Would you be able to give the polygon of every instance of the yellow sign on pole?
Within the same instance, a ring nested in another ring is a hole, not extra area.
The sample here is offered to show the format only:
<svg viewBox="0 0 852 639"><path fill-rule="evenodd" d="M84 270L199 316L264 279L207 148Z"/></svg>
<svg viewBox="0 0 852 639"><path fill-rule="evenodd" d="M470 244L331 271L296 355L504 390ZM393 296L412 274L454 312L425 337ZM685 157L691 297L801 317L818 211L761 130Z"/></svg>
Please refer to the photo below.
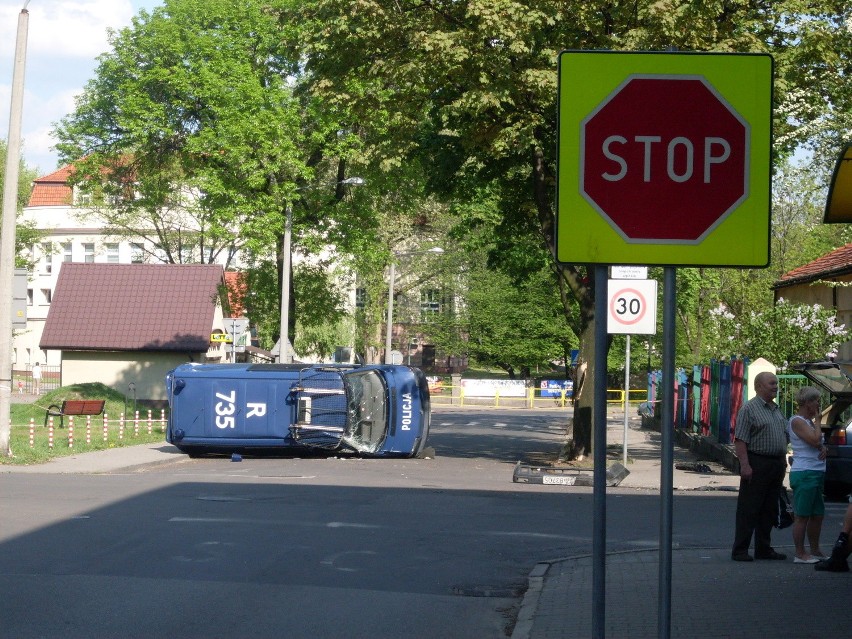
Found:
<svg viewBox="0 0 852 639"><path fill-rule="evenodd" d="M558 167L556 257L562 263L636 264L678 266L767 266L769 259L771 183L772 57L760 54L636 53L567 51L559 55Z"/></svg>

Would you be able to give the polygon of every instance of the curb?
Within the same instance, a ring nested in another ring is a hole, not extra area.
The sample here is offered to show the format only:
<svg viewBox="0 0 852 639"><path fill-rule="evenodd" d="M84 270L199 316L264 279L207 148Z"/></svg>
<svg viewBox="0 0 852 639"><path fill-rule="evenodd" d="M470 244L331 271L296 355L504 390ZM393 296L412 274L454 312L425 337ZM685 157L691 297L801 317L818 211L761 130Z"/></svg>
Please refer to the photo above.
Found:
<svg viewBox="0 0 852 639"><path fill-rule="evenodd" d="M528 588L523 598L512 634L510 639L529 639L543 587L546 574L554 562L539 562L528 575Z"/></svg>

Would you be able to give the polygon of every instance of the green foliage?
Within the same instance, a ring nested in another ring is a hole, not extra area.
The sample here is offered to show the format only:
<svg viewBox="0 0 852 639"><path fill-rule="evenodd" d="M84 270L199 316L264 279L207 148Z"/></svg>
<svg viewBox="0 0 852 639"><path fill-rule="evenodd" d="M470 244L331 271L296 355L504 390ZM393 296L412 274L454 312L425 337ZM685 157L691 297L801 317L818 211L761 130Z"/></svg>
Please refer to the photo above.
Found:
<svg viewBox="0 0 852 639"><path fill-rule="evenodd" d="M320 358L327 358L332 355L336 346L353 343L343 326L345 314L343 306L344 301L339 290L335 288L334 275L328 264L300 264L294 271L294 282L297 302L304 301L296 306L297 328L294 350L301 355L314 355Z"/></svg>
<svg viewBox="0 0 852 639"><path fill-rule="evenodd" d="M305 162L301 108L287 77L296 67L280 52L280 26L263 1L253 0L236 5L226 0L168 0L164 5L134 19L132 26L111 36L112 51L102 56L95 76L78 100L75 112L63 120L56 129L60 154L65 161L77 161L87 156L76 175L94 191L101 187L123 215L115 220L118 228L129 228L141 216L162 234L179 230L157 222L186 207L184 194L189 190L197 208L188 215L211 248L231 240L236 231L247 251L268 251L282 231L284 206L295 197L296 181L311 174Z"/></svg>
<svg viewBox="0 0 852 639"><path fill-rule="evenodd" d="M513 377L519 372L527 372L538 367L550 368L553 362L563 361L566 355L576 344L576 339L565 324L560 299L553 291L550 273L543 269L519 284L506 275L480 266L472 269L465 279L465 303L455 314L441 316L423 328L433 341L451 353L467 354L470 359L483 365L499 367Z"/></svg>
<svg viewBox="0 0 852 639"><path fill-rule="evenodd" d="M748 310L736 316L722 307L714 309L710 314L712 319L710 328L716 335L716 352L712 354L718 359L738 354L753 359L763 357L783 370L791 364L809 361L817 361L836 356L838 346L846 338L848 331L844 325L837 325L833 309L823 309L818 303L811 306L791 304L781 298L776 305L765 310Z"/></svg>
<svg viewBox="0 0 852 639"><path fill-rule="evenodd" d="M16 226L15 255L15 267L32 269L32 257L27 250L39 241L43 234L36 228L35 223L18 220ZM18 186L16 196L17 210L18 216L28 202L31 190L31 184L38 176L36 169L27 167L22 157L19 164ZM5 169L7 157L7 146L6 141L0 139L0 194L5 189Z"/></svg>

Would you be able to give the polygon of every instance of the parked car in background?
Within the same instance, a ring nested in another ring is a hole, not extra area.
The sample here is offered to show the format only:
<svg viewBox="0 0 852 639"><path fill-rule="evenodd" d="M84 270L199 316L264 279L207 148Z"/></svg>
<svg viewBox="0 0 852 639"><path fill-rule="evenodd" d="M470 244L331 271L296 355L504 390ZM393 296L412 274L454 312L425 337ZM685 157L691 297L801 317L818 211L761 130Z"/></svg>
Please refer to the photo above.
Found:
<svg viewBox="0 0 852 639"><path fill-rule="evenodd" d="M167 373L166 383L170 412L166 438L182 451L190 454L244 452L263 449L318 450L347 453L370 457L415 457L422 451L428 438L430 419L430 400L426 377L419 369L394 365L288 364L201 364L187 363Z"/></svg>
<svg viewBox="0 0 852 639"><path fill-rule="evenodd" d="M825 487L826 494L839 495L847 495L852 489L852 413L849 409L852 404L852 362L825 361L799 364L791 367L807 377L814 385L827 391L830 395L830 403L822 410L822 429L827 449Z"/></svg>

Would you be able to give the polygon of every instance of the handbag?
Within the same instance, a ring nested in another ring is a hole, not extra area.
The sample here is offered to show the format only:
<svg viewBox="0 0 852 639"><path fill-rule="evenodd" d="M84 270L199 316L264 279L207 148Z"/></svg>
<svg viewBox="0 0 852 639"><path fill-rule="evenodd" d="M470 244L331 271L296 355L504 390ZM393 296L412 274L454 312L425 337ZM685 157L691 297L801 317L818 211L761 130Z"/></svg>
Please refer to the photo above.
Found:
<svg viewBox="0 0 852 639"><path fill-rule="evenodd" d="M781 529L787 528L793 524L794 518L793 508L788 495L786 487L782 486L779 492L778 513L775 525L776 528Z"/></svg>

